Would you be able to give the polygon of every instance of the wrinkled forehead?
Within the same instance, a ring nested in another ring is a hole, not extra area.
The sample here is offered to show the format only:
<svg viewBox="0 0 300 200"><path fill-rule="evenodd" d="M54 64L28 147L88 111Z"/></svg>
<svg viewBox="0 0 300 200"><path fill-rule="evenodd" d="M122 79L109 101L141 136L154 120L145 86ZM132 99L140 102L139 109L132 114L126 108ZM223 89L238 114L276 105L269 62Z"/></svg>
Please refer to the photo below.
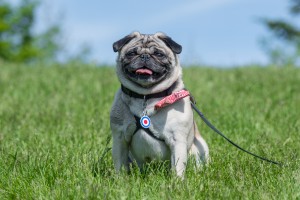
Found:
<svg viewBox="0 0 300 200"><path fill-rule="evenodd" d="M136 50L138 54L149 53L151 54L152 53L157 50L164 51L164 52L167 51L167 47L162 40L161 40L156 36L153 34L141 34L141 35L130 42L126 51Z"/></svg>
<svg viewBox="0 0 300 200"><path fill-rule="evenodd" d="M141 34L141 41L142 45L146 46L150 43L156 40L154 40L154 35L152 34Z"/></svg>

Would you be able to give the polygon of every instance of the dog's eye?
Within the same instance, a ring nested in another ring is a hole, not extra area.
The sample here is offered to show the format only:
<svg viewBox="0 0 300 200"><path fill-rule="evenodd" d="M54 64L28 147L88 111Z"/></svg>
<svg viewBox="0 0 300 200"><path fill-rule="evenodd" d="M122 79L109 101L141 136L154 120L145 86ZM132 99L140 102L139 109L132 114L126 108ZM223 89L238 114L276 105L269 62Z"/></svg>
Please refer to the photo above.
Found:
<svg viewBox="0 0 300 200"><path fill-rule="evenodd" d="M137 52L133 51L131 51L127 53L126 54L127 57L132 57L137 55Z"/></svg>
<svg viewBox="0 0 300 200"><path fill-rule="evenodd" d="M154 51L154 55L157 57L160 57L161 58L165 56L162 52L156 51L155 53Z"/></svg>

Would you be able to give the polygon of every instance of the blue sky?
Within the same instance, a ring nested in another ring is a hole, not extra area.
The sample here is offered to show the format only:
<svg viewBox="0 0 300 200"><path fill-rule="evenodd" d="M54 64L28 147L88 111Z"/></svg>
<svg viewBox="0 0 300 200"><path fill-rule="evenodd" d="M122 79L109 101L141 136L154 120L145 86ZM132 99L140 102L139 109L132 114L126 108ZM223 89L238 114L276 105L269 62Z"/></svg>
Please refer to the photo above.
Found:
<svg viewBox="0 0 300 200"><path fill-rule="evenodd" d="M162 31L170 36L177 42L183 46L183 51L180 56L182 63L189 64L197 63L209 65L227 66L240 65L254 63L267 63L267 58L259 44L260 38L271 36L263 25L259 23L259 18L263 17L272 18L288 18L288 0L185 0L154 0L150 1L134 0L119 1L115 0L104 1L100 0L80 0L76 1L72 0L44 0L38 14L39 18L38 23L37 30L42 30L44 26L59 20L63 26L64 35L63 40L64 45L68 51L77 51L81 44L86 43L90 45L92 50L92 54L91 59L99 63L113 64L117 55L112 51L112 43L133 31L139 31L143 33L154 33L158 31Z"/></svg>

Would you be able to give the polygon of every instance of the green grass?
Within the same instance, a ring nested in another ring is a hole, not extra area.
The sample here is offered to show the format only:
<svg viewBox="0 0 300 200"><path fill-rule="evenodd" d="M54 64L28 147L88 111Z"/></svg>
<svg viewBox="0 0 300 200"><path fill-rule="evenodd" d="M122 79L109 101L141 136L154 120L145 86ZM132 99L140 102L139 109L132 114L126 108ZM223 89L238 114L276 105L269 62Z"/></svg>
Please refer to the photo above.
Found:
<svg viewBox="0 0 300 200"><path fill-rule="evenodd" d="M0 199L300 199L300 142L299 138L300 126L300 68L269 68L252 67L233 69L188 68L184 70L184 79L187 87L197 100L197 105L213 123L217 127L233 140L250 151L286 163L283 168L259 160L239 151L213 132L196 116L197 123L210 148L211 162L209 166L196 171L191 163L188 166L185 180L181 181L169 174L166 165L150 164L143 175L135 167L130 174L118 174L114 172L110 149L111 145L109 123L109 113L114 94L119 85L113 68L74 65L62 66L34 67L0 63Z"/></svg>

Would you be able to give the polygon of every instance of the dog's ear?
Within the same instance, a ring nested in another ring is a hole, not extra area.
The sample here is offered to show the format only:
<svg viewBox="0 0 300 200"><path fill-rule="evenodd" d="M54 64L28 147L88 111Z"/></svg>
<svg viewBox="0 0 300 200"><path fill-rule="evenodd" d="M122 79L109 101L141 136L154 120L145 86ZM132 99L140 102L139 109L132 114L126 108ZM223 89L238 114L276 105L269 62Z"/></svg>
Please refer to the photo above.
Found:
<svg viewBox="0 0 300 200"><path fill-rule="evenodd" d="M136 34L132 34L125 36L125 37L113 43L113 48L114 52L118 52L123 46L129 42L135 37L136 37Z"/></svg>
<svg viewBox="0 0 300 200"><path fill-rule="evenodd" d="M164 35L159 35L158 37L175 53L178 54L180 54L182 50L182 46L177 43L173 40L172 39L171 37Z"/></svg>

